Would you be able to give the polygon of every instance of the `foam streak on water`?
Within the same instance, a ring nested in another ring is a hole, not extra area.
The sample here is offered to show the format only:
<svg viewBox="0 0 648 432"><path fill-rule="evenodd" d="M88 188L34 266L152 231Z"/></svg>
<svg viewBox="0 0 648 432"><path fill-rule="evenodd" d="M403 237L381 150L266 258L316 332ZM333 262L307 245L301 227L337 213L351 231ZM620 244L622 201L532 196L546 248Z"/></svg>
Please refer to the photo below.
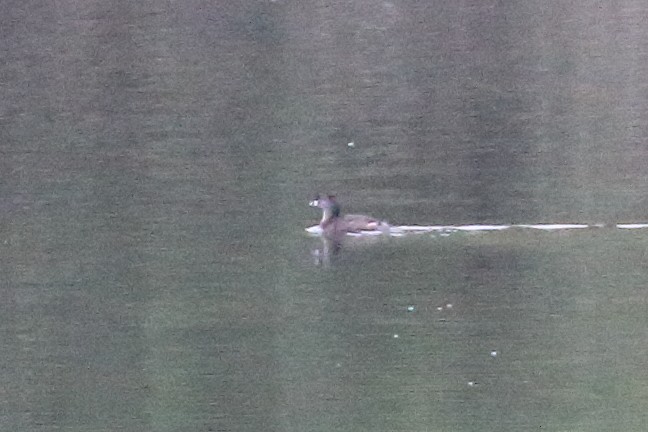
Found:
<svg viewBox="0 0 648 432"><path fill-rule="evenodd" d="M592 228L603 228L608 227L622 229L641 229L648 228L648 223L636 223L632 224L614 224L610 225L598 224L525 224L503 225L435 225L429 226L415 225L391 226L388 232L391 236L397 237L409 234L438 232L445 233L463 231L475 232L478 231L500 231L514 228L549 231L581 229ZM358 233L349 233L349 235L356 236L379 235L384 233L380 231L362 231ZM305 229L309 234L316 235L321 235L321 228L317 225Z"/></svg>

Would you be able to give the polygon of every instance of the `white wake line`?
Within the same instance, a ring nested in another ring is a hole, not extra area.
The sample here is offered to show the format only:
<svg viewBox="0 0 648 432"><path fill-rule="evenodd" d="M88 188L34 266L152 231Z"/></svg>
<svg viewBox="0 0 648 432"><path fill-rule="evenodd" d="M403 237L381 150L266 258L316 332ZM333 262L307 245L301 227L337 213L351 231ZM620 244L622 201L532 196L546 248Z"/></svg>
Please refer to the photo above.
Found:
<svg viewBox="0 0 648 432"><path fill-rule="evenodd" d="M453 225L425 226L417 225L391 226L388 231L384 232L394 236L399 236L411 233L440 232L444 233L462 231L470 232L481 231L498 231L516 228L530 229L548 231L576 229L597 228L611 227L621 229L641 229L648 228L648 223L635 223L633 224L612 224L608 225L602 224L523 224L501 225ZM382 235L383 231L362 231L358 233L347 233L353 236ZM318 235L322 232L321 228L317 225L305 229L308 233Z"/></svg>

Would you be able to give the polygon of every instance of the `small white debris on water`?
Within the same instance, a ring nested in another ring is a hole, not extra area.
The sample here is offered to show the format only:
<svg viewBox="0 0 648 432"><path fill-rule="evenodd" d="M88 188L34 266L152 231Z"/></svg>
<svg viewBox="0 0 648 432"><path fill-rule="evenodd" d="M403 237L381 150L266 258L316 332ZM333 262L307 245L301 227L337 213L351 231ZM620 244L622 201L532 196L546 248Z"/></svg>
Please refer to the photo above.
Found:
<svg viewBox="0 0 648 432"><path fill-rule="evenodd" d="M442 311L443 309L440 305L438 308L437 306L437 311Z"/></svg>
<svg viewBox="0 0 648 432"><path fill-rule="evenodd" d="M473 381L469 381L468 384L468 386L472 387L477 383Z"/></svg>
<svg viewBox="0 0 648 432"><path fill-rule="evenodd" d="M355 147L355 143L352 141L350 142L346 145L350 148L351 148Z"/></svg>
<svg viewBox="0 0 648 432"><path fill-rule="evenodd" d="M412 312L416 309L415 308L414 306L408 306L407 309L407 311Z"/></svg>
<svg viewBox="0 0 648 432"><path fill-rule="evenodd" d="M493 350L492 352L491 350L490 356L494 358L497 356L497 351Z"/></svg>
<svg viewBox="0 0 648 432"><path fill-rule="evenodd" d="M394 334L393 337L394 338L399 338L399 335L398 334Z"/></svg>
<svg viewBox="0 0 648 432"><path fill-rule="evenodd" d="M447 303L449 304L446 304L446 308L448 309L452 309L453 305L451 303Z"/></svg>

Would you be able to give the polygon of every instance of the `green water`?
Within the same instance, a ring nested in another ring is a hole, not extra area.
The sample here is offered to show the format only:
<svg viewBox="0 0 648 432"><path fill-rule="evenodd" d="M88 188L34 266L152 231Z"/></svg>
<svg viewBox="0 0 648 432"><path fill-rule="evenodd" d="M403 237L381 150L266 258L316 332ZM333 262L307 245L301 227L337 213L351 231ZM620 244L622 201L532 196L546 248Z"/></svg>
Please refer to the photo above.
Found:
<svg viewBox="0 0 648 432"><path fill-rule="evenodd" d="M20 431L300 431L645 430L647 399L645 294L647 231L607 228L549 232L525 230L349 240L336 255L324 261L312 256L323 244L303 231L321 216L306 204L315 192L336 192L345 211L371 213L395 224L626 223L647 221L645 136L647 132L645 6L637 2L526 5L473 2L251 2L80 2L61 0L48 4L8 4L0 17L0 173L1 344L0 429Z"/></svg>

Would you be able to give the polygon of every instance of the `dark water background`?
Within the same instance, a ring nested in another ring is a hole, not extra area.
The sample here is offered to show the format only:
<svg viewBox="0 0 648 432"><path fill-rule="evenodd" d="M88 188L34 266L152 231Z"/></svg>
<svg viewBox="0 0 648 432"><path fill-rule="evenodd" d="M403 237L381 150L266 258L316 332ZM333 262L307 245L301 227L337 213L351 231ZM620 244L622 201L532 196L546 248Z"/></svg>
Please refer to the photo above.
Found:
<svg viewBox="0 0 648 432"><path fill-rule="evenodd" d="M3 1L0 17L0 297L0 429L10 431L300 431L646 430L648 406L647 232L604 229L544 233L516 231L349 242L328 266L315 266L309 253L321 245L302 231L320 216L305 204L316 191L334 192L349 211L370 213L400 224L643 222L647 221L648 110L648 6L640 0L559 2L437 1L91 1Z"/></svg>

